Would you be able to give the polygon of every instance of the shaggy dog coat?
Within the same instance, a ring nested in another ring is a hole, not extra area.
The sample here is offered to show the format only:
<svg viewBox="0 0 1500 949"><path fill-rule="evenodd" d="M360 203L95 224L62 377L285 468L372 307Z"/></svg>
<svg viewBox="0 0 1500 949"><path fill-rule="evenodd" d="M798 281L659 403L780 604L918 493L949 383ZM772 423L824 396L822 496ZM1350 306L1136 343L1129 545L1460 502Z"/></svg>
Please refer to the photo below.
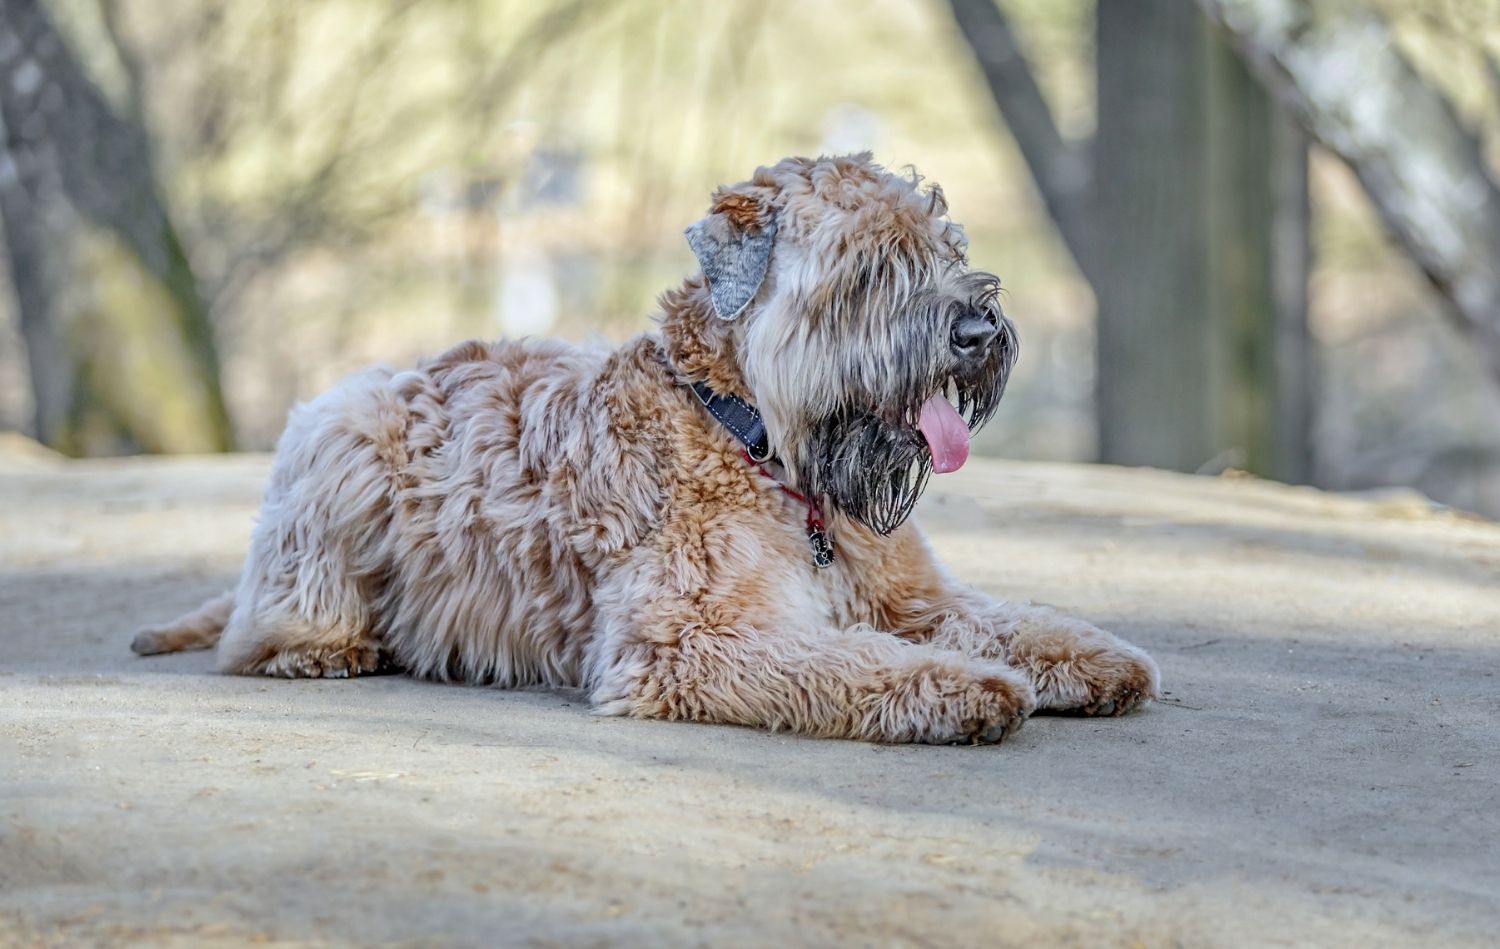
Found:
<svg viewBox="0 0 1500 949"><path fill-rule="evenodd" d="M225 673L345 677L392 665L420 677L490 685L583 687L600 713L739 724L890 742L999 741L1037 707L1116 715L1157 693L1157 669L1141 651L1086 623L1031 605L999 602L957 582L935 560L916 526L881 524L861 506L869 472L894 457L879 490L900 521L931 467L915 414L946 386L975 426L992 410L1015 352L1015 338L991 294L975 297L961 230L947 219L942 195L857 157L785 161L715 195L709 217L690 233L705 269L662 297L660 328L611 351L550 341L465 343L409 371L367 370L293 411L279 444L270 483L238 588L172 624L142 632L133 647L143 654L214 645ZM687 386L696 380L755 404L763 414L776 461L756 467ZM998 340L966 362L951 354L949 322L958 311L987 319ZM808 508L775 479L821 500L836 559L821 569L809 557Z"/></svg>

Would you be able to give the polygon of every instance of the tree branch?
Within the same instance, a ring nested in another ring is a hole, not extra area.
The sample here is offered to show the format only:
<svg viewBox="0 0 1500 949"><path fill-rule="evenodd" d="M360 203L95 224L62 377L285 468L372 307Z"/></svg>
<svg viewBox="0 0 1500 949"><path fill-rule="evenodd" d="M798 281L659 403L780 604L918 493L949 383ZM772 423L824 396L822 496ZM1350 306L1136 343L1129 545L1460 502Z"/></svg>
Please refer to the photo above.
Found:
<svg viewBox="0 0 1500 949"><path fill-rule="evenodd" d="M1093 269L1093 257L1083 220L1090 184L1088 144L1065 141L1025 59L1014 31L994 0L948 0L956 23L975 57L1003 119L1021 151L1048 211L1057 225L1067 246L1087 278Z"/></svg>
<svg viewBox="0 0 1500 949"><path fill-rule="evenodd" d="M72 211L119 237L174 301L169 314L190 354L212 430L211 443L218 451L232 448L232 432L222 393L219 362L206 309L187 258L155 179L149 139L140 124L117 114L86 73L40 0L0 0L0 134L9 137L3 149L5 178L29 200L29 216L44 221L47 199L56 194ZM44 292L21 300L34 311L23 319L53 319L55 307ZM48 274L55 284L77 275ZM19 203L10 203L12 217L24 207ZM7 222L7 239L18 224Z"/></svg>
<svg viewBox="0 0 1500 949"><path fill-rule="evenodd" d="M1454 320L1479 346L1492 375L1500 381L1500 193L1483 158L1481 147L1440 93L1421 78L1397 50L1388 27L1373 15L1349 16L1317 15L1315 6L1280 0L1197 0L1208 16L1226 29L1251 68L1269 88L1295 110L1314 138L1350 165L1390 231L1440 294Z"/></svg>
<svg viewBox="0 0 1500 949"><path fill-rule="evenodd" d="M120 15L119 0L97 0L97 6L101 21L113 52L124 73L126 81L126 104L130 120L144 128L147 124L145 103L146 95L144 69L140 58L126 37Z"/></svg>

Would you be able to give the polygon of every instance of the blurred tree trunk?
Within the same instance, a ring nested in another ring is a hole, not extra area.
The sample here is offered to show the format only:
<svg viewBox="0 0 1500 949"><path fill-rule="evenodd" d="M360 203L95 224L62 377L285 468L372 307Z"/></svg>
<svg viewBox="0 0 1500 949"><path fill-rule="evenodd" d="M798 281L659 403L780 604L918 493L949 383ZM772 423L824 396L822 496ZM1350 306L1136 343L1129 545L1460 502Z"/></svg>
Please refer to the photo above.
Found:
<svg viewBox="0 0 1500 949"><path fill-rule="evenodd" d="M1097 4L1098 128L1093 141L1068 141L1060 135L1008 23L994 0L950 0L950 6L1069 250L1093 288L1098 305L1097 413L1101 461L1194 470L1235 466L1293 482L1310 474L1311 348L1306 332L1307 220L1305 142L1193 5L1176 0L1111 0Z"/></svg>
<svg viewBox="0 0 1500 949"><path fill-rule="evenodd" d="M1257 76L1291 106L1319 143L1341 157L1352 168L1391 233L1428 278L1458 325L1477 345L1492 375L1500 381L1500 189L1476 136L1466 129L1442 94L1420 77L1402 56L1388 26L1373 14L1277 0L1199 0L1199 5L1230 34Z"/></svg>
<svg viewBox="0 0 1500 949"><path fill-rule="evenodd" d="M1218 382L1207 389L1226 398L1213 409L1221 429L1220 440L1235 457L1224 459L1252 471L1292 483L1310 481L1315 349L1307 325L1307 293L1310 268L1310 205L1307 187L1308 140L1291 114L1274 101L1225 41L1219 31L1199 22L1206 59L1207 169L1203 207L1209 223L1207 281L1213 338L1210 347L1218 362L1212 369Z"/></svg>
<svg viewBox="0 0 1500 949"><path fill-rule="evenodd" d="M157 188L148 141L138 116L120 117L88 77L38 0L0 0L0 216L30 369L37 435L45 443L74 454L121 450L174 451L226 450L233 445L211 327L194 276Z"/></svg>
<svg viewBox="0 0 1500 949"><path fill-rule="evenodd" d="M1228 385L1213 348L1219 337L1207 278L1214 221L1203 199L1208 193L1208 97L1196 10L1175 0L1105 0L1097 8L1097 130L1093 144L1092 190L1096 264L1090 278L1097 300L1097 412L1100 458L1109 463L1158 466L1193 471L1221 454L1225 447L1220 405L1229 400L1214 385Z"/></svg>

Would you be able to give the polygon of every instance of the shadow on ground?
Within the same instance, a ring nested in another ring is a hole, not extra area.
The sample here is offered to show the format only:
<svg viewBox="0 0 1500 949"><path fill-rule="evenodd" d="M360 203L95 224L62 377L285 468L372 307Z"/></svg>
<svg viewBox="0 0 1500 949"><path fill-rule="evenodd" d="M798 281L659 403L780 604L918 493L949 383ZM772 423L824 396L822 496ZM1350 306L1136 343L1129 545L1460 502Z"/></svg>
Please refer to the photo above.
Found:
<svg viewBox="0 0 1500 949"><path fill-rule="evenodd" d="M138 659L125 649L133 628L192 606L232 582L264 462L200 464L65 469L65 477L0 471L0 838L0 939L208 944L262 940L652 944L1038 942L1183 944L1431 942L1484 944L1500 922L1499 833L1500 599L1493 591L1500 529L1441 517L1390 517L1374 506L1288 489L1102 469L986 464L925 507L935 543L961 574L995 593L1054 602L1114 626L1158 657L1169 696L1123 720L1035 719L1001 748L888 747L801 739L740 729L597 718L577 693L497 692L384 677L328 683L215 677L206 654ZM978 508L990 529L969 529Z"/></svg>

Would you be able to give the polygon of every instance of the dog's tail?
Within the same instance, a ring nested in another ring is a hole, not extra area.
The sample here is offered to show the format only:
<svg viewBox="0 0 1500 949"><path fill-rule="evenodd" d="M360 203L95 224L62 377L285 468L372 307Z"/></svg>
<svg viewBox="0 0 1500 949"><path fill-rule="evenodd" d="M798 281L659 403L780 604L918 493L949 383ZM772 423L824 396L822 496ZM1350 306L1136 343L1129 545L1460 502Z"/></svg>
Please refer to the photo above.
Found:
<svg viewBox="0 0 1500 949"><path fill-rule="evenodd" d="M234 595L232 591L223 593L170 623L141 629L134 638L130 647L133 652L143 656L211 648L217 644L233 609Z"/></svg>

